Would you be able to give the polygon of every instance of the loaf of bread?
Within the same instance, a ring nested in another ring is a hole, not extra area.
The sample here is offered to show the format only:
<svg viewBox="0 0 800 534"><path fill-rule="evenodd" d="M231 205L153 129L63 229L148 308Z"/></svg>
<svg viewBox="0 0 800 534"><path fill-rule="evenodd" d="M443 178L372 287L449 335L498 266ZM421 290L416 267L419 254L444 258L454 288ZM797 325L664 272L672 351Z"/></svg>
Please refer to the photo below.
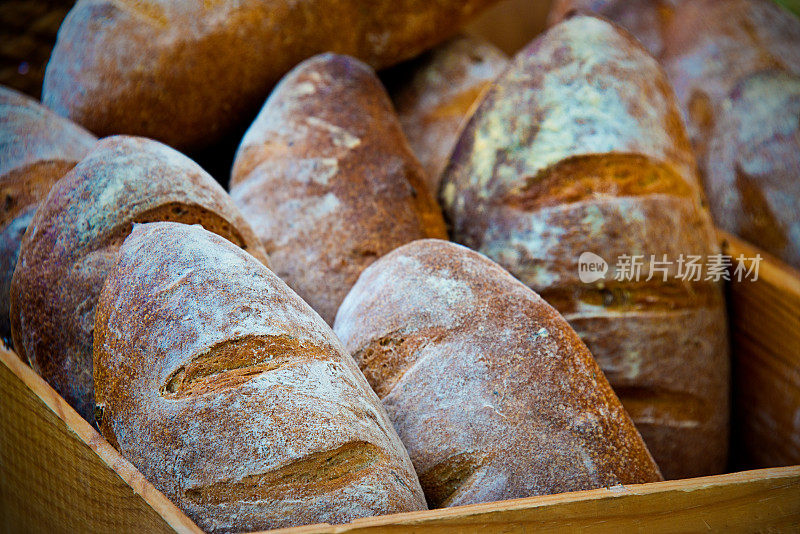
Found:
<svg viewBox="0 0 800 534"><path fill-rule="evenodd" d="M43 103L102 136L121 133L152 137L182 150L196 149L218 140L238 124L246 123L258 109L274 83L303 59L327 51L357 56L378 69L415 56L451 36L471 17L496 0L438 0L430 3L417 0L374 0L365 5L363 0L253 0L201 2L182 0L169 1L79 0L63 23L44 77Z"/></svg>
<svg viewBox="0 0 800 534"><path fill-rule="evenodd" d="M164 222L138 225L120 247L118 259L109 274L97 306L94 341L96 397L103 435L166 495L207 532L242 532L324 522L343 523L359 517L426 509L424 497L409 457L373 391L331 330L298 296L256 259L228 241L197 226Z"/></svg>
<svg viewBox="0 0 800 534"><path fill-rule="evenodd" d="M167 220L201 224L265 260L262 247L226 192L194 162L165 145L147 139L119 136L102 139L74 168L55 184L36 212L23 239L10 293L11 328L15 350L87 420L93 421L92 336L97 298L119 246L130 231L133 223Z"/></svg>
<svg viewBox="0 0 800 534"><path fill-rule="evenodd" d="M425 169L429 189L435 196L438 192L441 173L457 140L461 123L484 88L506 68L509 59L500 50L490 43L477 37L460 34L418 58L397 66L384 76L404 132L413 151Z"/></svg>
<svg viewBox="0 0 800 534"><path fill-rule="evenodd" d="M691 139L696 150L711 208L717 225L753 243L800 269L800 19L770 0L698 0L680 3L668 28L662 62L683 108Z"/></svg>
<svg viewBox="0 0 800 534"><path fill-rule="evenodd" d="M235 159L231 182L231 196L255 230L270 255L272 269L331 325L339 305L365 267L386 252L417 238L447 236L440 210L425 184L424 171L409 148L384 87L368 66L348 56L325 54L304 61L281 81L244 137Z"/></svg>
<svg viewBox="0 0 800 534"><path fill-rule="evenodd" d="M547 303L495 263L469 249L440 240L419 240L394 250L365 270L337 313L334 329L381 399L411 457L431 507L441 507L660 480L660 473L642 440L594 359L568 323Z"/></svg>
<svg viewBox="0 0 800 534"><path fill-rule="evenodd" d="M692 0L553 0L548 17L548 24L552 25L557 23L574 10L596 13L611 20L631 32L657 59L663 51L666 27L674 16L675 8L679 3Z"/></svg>
<svg viewBox="0 0 800 534"><path fill-rule="evenodd" d="M490 88L465 127L442 179L443 207L452 224L454 239L493 258L560 311L584 340L627 409L667 479L719 472L725 468L728 430L729 363L724 302L719 279L708 279L708 268L686 277L687 261L702 267L718 253L715 234L696 174L693 156L667 79L655 60L631 37L603 19L578 14L557 25L519 52L508 69ZM581 282L579 258L586 251L601 257L609 269L593 281Z"/></svg>
<svg viewBox="0 0 800 534"><path fill-rule="evenodd" d="M0 189L2 193L0 200L0 338L10 340L9 299L10 284L19 252L19 248L22 237L39 203L47 194L52 185L74 166L91 148L96 140L91 134L82 128L58 116L34 100L6 87L0 86Z"/></svg>
<svg viewBox="0 0 800 534"><path fill-rule="evenodd" d="M800 267L800 160L800 122L797 117L800 106L800 20L772 0L641 0L627 1L603 0L556 0L550 14L551 21L559 20L570 8L579 8L597 11L632 31L661 61L675 89L697 157L711 210L717 225L752 242L795 266Z"/></svg>

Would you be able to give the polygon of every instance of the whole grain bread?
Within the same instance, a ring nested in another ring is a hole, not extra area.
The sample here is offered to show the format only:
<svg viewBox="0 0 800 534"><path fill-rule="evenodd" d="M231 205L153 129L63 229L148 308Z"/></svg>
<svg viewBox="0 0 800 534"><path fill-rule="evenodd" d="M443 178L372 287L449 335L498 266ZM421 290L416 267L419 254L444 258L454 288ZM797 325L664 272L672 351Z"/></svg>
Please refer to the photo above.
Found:
<svg viewBox="0 0 800 534"><path fill-rule="evenodd" d="M407 144L385 89L368 65L349 57L324 53L300 64L280 82L244 138L235 158L231 182L232 197L268 250L274 271L331 325L339 304L367 265L393 248L418 238L447 236L440 210L424 183L424 172Z"/></svg>
<svg viewBox="0 0 800 534"><path fill-rule="evenodd" d="M439 0L425 3L418 0L374 0L366 4L361 0L257 0L200 2L185 0L169 1L79 0L63 23L44 78L43 102L55 111L78 122L99 135L130 134L155 138L181 150L193 150L213 143L254 114L274 84L297 63L316 54L329 51L356 56L378 69L415 56L451 36L469 19L496 0Z"/></svg>
<svg viewBox="0 0 800 534"><path fill-rule="evenodd" d="M722 472L727 462L729 362L722 286L704 269L699 280L686 276L686 261L713 262L718 249L710 215L704 204L693 157L671 89L657 62L626 32L599 18L578 14L558 24L517 54L508 70L490 88L465 128L443 178L443 207L452 225L454 239L493 258L560 311L583 339L611 382L667 479ZM581 282L579 258L588 251L610 264L606 276L587 283ZM650 270L650 260L667 257L664 272ZM633 261L645 263L637 277Z"/></svg>
<svg viewBox="0 0 800 534"><path fill-rule="evenodd" d="M412 459L430 506L441 507L660 480L660 473L636 429L587 348L556 310L494 262L464 247L439 240L419 240L394 250L365 270L339 310L334 329L380 397Z"/></svg>
<svg viewBox="0 0 800 534"><path fill-rule="evenodd" d="M103 139L68 173L55 184L36 212L22 241L19 258L12 280L10 296L11 330L16 351L87 420L93 421L92 338L96 301L117 250L134 223L166 220L199 223L266 260L262 247L226 192L193 161L161 143L141 138L118 136Z"/></svg>
<svg viewBox="0 0 800 534"><path fill-rule="evenodd" d="M506 68L508 59L503 52L489 42L477 37L466 35L459 35L417 58L396 67L384 77L404 132L413 151L425 170L428 188L434 195L438 194L441 174L458 137L461 124L483 89Z"/></svg>
<svg viewBox="0 0 800 534"><path fill-rule="evenodd" d="M47 194L52 185L74 166L92 147L96 140L89 132L52 112L34 100L11 89L0 86L0 337L10 340L9 303L10 284L19 252L22 237L39 203Z"/></svg>
<svg viewBox="0 0 800 534"><path fill-rule="evenodd" d="M324 522L343 523L359 517L426 509L424 497L409 457L374 393L329 327L289 288L256 259L228 241L197 226L174 223L138 224L121 246L117 260L106 281L97 306L94 349L96 397L102 417L101 431L112 444L203 529L210 532L240 532Z"/></svg>
<svg viewBox="0 0 800 534"><path fill-rule="evenodd" d="M718 226L744 238L795 266L800 267L800 106L800 19L771 0L699 0L680 3L667 29L662 63L674 86L695 148L712 212Z"/></svg>

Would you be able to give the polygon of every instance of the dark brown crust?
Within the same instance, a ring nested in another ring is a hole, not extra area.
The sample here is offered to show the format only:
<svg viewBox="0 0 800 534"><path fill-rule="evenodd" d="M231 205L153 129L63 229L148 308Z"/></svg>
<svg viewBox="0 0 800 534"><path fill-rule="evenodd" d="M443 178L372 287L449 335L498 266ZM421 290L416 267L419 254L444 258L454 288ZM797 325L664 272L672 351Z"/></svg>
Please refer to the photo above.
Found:
<svg viewBox="0 0 800 534"><path fill-rule="evenodd" d="M67 116L101 136L121 133L153 137L179 149L193 150L218 140L254 113L275 82L299 62L318 53L330 51L359 57L377 69L415 56L452 35L461 25L495 0L380 0L364 4L362 0L242 1L191 2L184 0L169 2L118 0L80 0L65 19L45 74L42 101L62 115Z"/></svg>
<svg viewBox="0 0 800 534"><path fill-rule="evenodd" d="M552 28L515 57L511 67L492 86L466 126L445 174L442 191L443 207L453 227L453 239L487 254L558 308L589 347L620 396L666 477L680 478L720 472L725 468L727 447L729 368L724 303L719 283L676 280L678 257L692 255L706 256L718 252L708 210L704 206L691 150L669 84L655 60L628 34L597 17L576 14ZM649 260L651 254L672 261L666 285L660 276L638 283L613 281L617 260L624 255L641 255ZM593 252L611 264L606 279L585 285L579 278L578 258L584 252Z"/></svg>
<svg viewBox="0 0 800 534"><path fill-rule="evenodd" d="M425 509L424 498L410 460L379 401L332 331L297 295L253 257L222 238L196 226L173 223L138 224L121 247L98 301L94 335L94 376L103 434L152 482L207 532L246 532L313 523L342 523L360 517Z"/></svg>
<svg viewBox="0 0 800 534"><path fill-rule="evenodd" d="M420 161L425 171L428 188L434 195L438 194L441 174L458 137L461 124L485 87L507 67L508 59L501 51L489 42L473 36L459 35L421 56L396 67L384 77L388 82L388 87L404 132L412 149Z"/></svg>
<svg viewBox="0 0 800 534"><path fill-rule="evenodd" d="M96 140L88 131L58 116L34 100L10 89L0 86L0 336L10 340L9 295L11 280L19 252L20 242L38 204L47 194L53 184L71 169L91 148Z"/></svg>
<svg viewBox="0 0 800 534"><path fill-rule="evenodd" d="M748 240L796 267L800 265L800 140L800 20L771 0L698 0L681 3L668 27L662 62L675 87L677 97L683 109L717 225Z"/></svg>
<svg viewBox="0 0 800 534"><path fill-rule="evenodd" d="M488 258L458 245L438 240L420 240L396 249L366 269L339 309L334 330L357 361L384 404L410 454L431 506L450 506L601 487L661 480L661 475L627 414L584 344L555 309Z"/></svg>
<svg viewBox="0 0 800 534"><path fill-rule="evenodd" d="M266 260L259 242L224 190L195 163L170 148L150 140L120 136L102 139L83 160L55 185L36 213L22 242L19 259L11 285L11 329L16 349L86 420L93 421L93 398L91 354L96 300L117 249L131 229L132 223L165 220L200 223Z"/></svg>
<svg viewBox="0 0 800 534"><path fill-rule="evenodd" d="M231 182L231 195L269 252L274 271L331 324L339 305L362 271L372 261L400 245L424 237L446 237L446 232L439 207L425 185L423 169L410 151L385 90L369 66L347 56L319 55L300 64L280 82L243 140L235 160Z"/></svg>

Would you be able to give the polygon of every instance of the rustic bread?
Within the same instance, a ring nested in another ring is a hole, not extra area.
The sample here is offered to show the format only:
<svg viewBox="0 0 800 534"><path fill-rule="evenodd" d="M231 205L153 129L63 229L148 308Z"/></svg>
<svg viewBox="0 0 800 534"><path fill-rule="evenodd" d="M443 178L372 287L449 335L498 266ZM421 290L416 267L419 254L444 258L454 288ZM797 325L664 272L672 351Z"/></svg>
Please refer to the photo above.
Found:
<svg viewBox="0 0 800 534"><path fill-rule="evenodd" d="M82 128L58 116L34 100L6 87L0 86L0 189L2 193L0 208L0 337L10 340L9 305L9 291L22 237L39 203L47 194L51 186L75 165L91 148L96 140L91 134Z"/></svg>
<svg viewBox="0 0 800 534"><path fill-rule="evenodd" d="M667 29L662 63L674 86L697 154L712 212L719 226L746 239L795 266L800 267L800 98L800 19L770 0L699 0L681 3Z"/></svg>
<svg viewBox="0 0 800 534"><path fill-rule="evenodd" d="M434 195L438 193L441 173L458 138L460 124L486 85L499 75L507 66L508 58L497 48L489 42L474 36L459 35L418 58L397 66L384 76L404 132L414 153L419 159L425 171L429 189Z"/></svg>
<svg viewBox="0 0 800 534"><path fill-rule="evenodd" d="M723 294L718 281L706 280L706 270L699 281L677 279L679 256L700 255L703 263L718 251L709 213L705 207L690 147L668 81L654 59L626 33L594 16L576 15L557 25L520 52L510 67L490 88L463 131L443 178L443 207L453 226L453 239L490 256L560 311L584 340L618 394L666 477L677 478L719 472L725 468L728 427L729 364ZM587 284L580 281L578 260L582 252L592 252L611 264L606 277ZM642 255L646 264L639 282L616 265L626 256ZM664 282L662 272L647 282L651 255L670 261Z"/></svg>
<svg viewBox="0 0 800 534"><path fill-rule="evenodd" d="M587 11L596 13L613 21L631 32L651 54L657 57L662 53L664 45L666 27L674 15L676 6L685 0L553 0L548 17L548 24L552 25L558 23L573 10Z"/></svg>
<svg viewBox="0 0 800 534"><path fill-rule="evenodd" d="M219 140L239 123L245 123L258 108L274 83L299 62L318 53L329 51L356 56L378 69L415 56L451 36L463 23L496 0L439 0L431 3L414 0L381 0L363 4L363 0L239 1L194 2L185 0L164 1L79 0L63 23L44 78L43 103L100 135L124 133L151 137L183 150L195 149Z"/></svg>
<svg viewBox="0 0 800 534"><path fill-rule="evenodd" d="M211 532L242 532L320 522L343 523L359 517L426 509L424 497L409 457L374 393L329 327L295 294L260 262L228 241L197 226L172 223L138 224L119 249L119 256L106 281L97 306L94 349L96 398L102 416L101 431L141 472L204 529Z"/></svg>
<svg viewBox="0 0 800 534"><path fill-rule="evenodd" d="M165 220L199 223L264 259L263 249L225 191L193 161L164 145L147 139L119 136L102 139L74 168L55 184L35 214L23 239L10 293L12 335L16 351L86 419L93 421L92 338L96 301L119 246L131 229L132 223Z"/></svg>
<svg viewBox="0 0 800 534"><path fill-rule="evenodd" d="M440 210L424 182L424 172L409 148L383 86L368 66L350 57L326 54L302 62L278 85L242 141L235 159L231 182L231 196L255 230L270 255L273 270L331 325L340 303L365 267L391 249L418 238L447 236Z"/></svg>
<svg viewBox="0 0 800 534"><path fill-rule="evenodd" d="M541 298L492 261L461 246L438 240L419 240L394 250L365 270L339 309L334 329L380 397L410 455L431 507L450 506L658 480L662 478L641 438L587 348L563 318Z"/></svg>

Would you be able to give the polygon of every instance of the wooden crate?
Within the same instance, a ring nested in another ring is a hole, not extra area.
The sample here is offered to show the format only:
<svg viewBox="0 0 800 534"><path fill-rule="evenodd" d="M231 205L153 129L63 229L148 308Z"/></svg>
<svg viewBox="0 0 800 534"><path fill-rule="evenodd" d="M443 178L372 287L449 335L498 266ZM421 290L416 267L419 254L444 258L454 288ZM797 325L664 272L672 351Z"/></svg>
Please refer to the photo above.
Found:
<svg viewBox="0 0 800 534"><path fill-rule="evenodd" d="M758 281L730 282L728 292L734 361L733 451L735 465L749 468L786 465L701 478L617 487L362 519L343 525L314 525L281 530L288 533L387 532L391 531L494 532L585 530L595 532L669 532L702 530L751 531L800 530L800 412L800 275L763 252ZM0 391L0 529L5 532L201 532L195 525L95 431L58 394L12 352L0 346ZM728 255L752 257L759 251L735 238L720 233L721 242Z"/></svg>

